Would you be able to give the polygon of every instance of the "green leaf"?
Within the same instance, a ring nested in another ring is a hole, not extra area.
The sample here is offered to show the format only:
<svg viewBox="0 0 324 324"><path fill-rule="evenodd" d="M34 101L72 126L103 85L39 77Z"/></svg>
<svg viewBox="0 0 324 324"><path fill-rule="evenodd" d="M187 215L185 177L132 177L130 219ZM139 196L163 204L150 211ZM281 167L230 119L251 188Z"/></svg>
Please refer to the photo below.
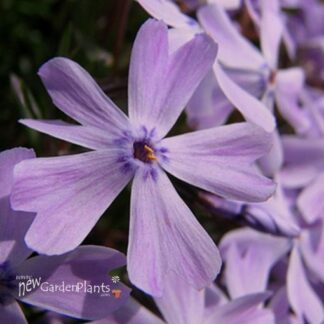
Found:
<svg viewBox="0 0 324 324"><path fill-rule="evenodd" d="M58 49L58 55L61 56L69 56L70 51L71 49L73 34L73 28L71 23L69 23L68 27L67 27L65 32L64 32L59 44Z"/></svg>

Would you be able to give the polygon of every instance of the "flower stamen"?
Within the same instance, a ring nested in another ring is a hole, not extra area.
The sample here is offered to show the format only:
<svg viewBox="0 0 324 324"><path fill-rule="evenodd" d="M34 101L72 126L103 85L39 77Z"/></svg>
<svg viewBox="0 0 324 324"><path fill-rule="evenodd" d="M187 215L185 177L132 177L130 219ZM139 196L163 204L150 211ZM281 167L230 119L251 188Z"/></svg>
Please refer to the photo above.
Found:
<svg viewBox="0 0 324 324"><path fill-rule="evenodd" d="M146 145L144 145L144 149L147 155L146 155L148 160L152 161L156 161L157 160L157 156L156 158L155 153L153 149Z"/></svg>
<svg viewBox="0 0 324 324"><path fill-rule="evenodd" d="M158 160L155 154L155 150L146 142L142 141L137 141L139 142L134 142L133 147L133 155L136 159L140 160L145 163L151 163Z"/></svg>

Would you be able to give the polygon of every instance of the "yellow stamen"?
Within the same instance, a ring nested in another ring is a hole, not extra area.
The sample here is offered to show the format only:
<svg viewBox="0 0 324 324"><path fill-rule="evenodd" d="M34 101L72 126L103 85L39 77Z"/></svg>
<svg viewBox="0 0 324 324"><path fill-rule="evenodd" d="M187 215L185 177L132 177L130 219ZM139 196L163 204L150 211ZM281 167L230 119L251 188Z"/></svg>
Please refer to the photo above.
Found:
<svg viewBox="0 0 324 324"><path fill-rule="evenodd" d="M147 158L152 161L156 161L157 159L157 158L154 153L154 150L149 147L150 146L144 145L144 149L147 154Z"/></svg>

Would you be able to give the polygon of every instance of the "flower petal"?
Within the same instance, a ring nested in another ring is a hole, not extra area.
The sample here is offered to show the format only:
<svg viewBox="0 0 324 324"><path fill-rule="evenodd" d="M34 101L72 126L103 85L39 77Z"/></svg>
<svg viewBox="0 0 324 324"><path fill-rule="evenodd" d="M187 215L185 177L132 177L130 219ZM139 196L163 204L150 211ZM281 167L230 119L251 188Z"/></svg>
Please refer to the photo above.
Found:
<svg viewBox="0 0 324 324"><path fill-rule="evenodd" d="M218 85L213 71L210 71L200 84L188 103L186 110L188 124L194 129L204 129L224 124L234 108L225 96Z"/></svg>
<svg viewBox="0 0 324 324"><path fill-rule="evenodd" d="M260 101L244 90L238 85L229 78L219 64L215 63L213 68L214 68L215 75L220 87L230 102L239 110L246 120L251 122L257 125L265 130L269 132L273 131L276 125L274 117L264 104Z"/></svg>
<svg viewBox="0 0 324 324"><path fill-rule="evenodd" d="M12 210L10 205L9 196L5 198L0 198L0 264L5 262L9 263L10 268L11 267L16 264L21 262L33 252L26 246L24 239L26 233L33 221L35 217L34 213L21 212Z"/></svg>
<svg viewBox="0 0 324 324"><path fill-rule="evenodd" d="M284 161L283 150L281 141L281 137L278 130L276 129L272 134L272 140L273 144L269 153L264 156L259 160L259 164L261 169L266 176L274 176L279 172L282 167Z"/></svg>
<svg viewBox="0 0 324 324"><path fill-rule="evenodd" d="M60 120L42 120L24 119L19 121L24 125L33 129L41 132L55 137L81 146L92 149L102 149L107 148L111 145L113 140L109 133L99 128L95 128L91 126L83 126L70 124Z"/></svg>
<svg viewBox="0 0 324 324"><path fill-rule="evenodd" d="M275 315L276 323L291 323L289 320L290 311L289 310L289 304L287 295L286 286L282 286L276 291L269 304L269 306Z"/></svg>
<svg viewBox="0 0 324 324"><path fill-rule="evenodd" d="M168 60L168 31L167 27L164 23L150 19L141 27L137 34L132 51L129 72L128 100L129 102L129 116L131 121L146 124L145 122L149 117L155 107L154 103L157 91L160 91L159 86L159 82L162 75L166 73L166 69Z"/></svg>
<svg viewBox="0 0 324 324"><path fill-rule="evenodd" d="M162 296L158 298L153 298L167 323L179 323L194 324L203 322L204 311L205 293L206 293L205 289L199 290L192 287L181 278L171 271L170 271L165 279L165 288Z"/></svg>
<svg viewBox="0 0 324 324"><path fill-rule="evenodd" d="M162 141L162 145L168 150L166 154L167 159L163 164L163 168L170 173L184 181L226 198L247 201L264 201L274 192L275 186L273 182L258 173L252 165L253 162L268 151L271 145L271 134L264 132L259 128L247 123L239 123L190 133L165 139Z"/></svg>
<svg viewBox="0 0 324 324"><path fill-rule="evenodd" d="M40 76L55 105L61 110L72 118L84 125L91 126L105 130L109 134L120 134L121 130L125 130L128 126L128 119L123 113L104 93L89 74L81 66L69 59L61 57L56 57L43 64L39 71Z"/></svg>
<svg viewBox="0 0 324 324"><path fill-rule="evenodd" d="M230 78L232 80L244 90L256 98L262 98L266 90L267 92L267 87L268 73L267 69L253 70L240 69L226 68L223 64L222 66L224 71Z"/></svg>
<svg viewBox="0 0 324 324"><path fill-rule="evenodd" d="M260 304L270 297L270 293L264 292L266 293L262 293L247 295L239 298L229 302L230 303L220 306L206 321L206 323L211 324L215 323L220 324L234 324L238 323L247 324L253 323L254 324L274 324L274 318L273 313L269 310L262 308L260 308Z"/></svg>
<svg viewBox="0 0 324 324"><path fill-rule="evenodd" d="M168 56L167 29L163 23L152 20L148 20L140 30L135 41L132 54L129 78L129 113L131 121L137 128L144 125L157 129L158 136L161 138L167 133L174 124L197 87L207 73L215 59L217 50L217 46L207 35L201 34L197 35L191 40L177 50L170 56Z"/></svg>
<svg viewBox="0 0 324 324"><path fill-rule="evenodd" d="M222 255L226 263L225 273L227 288L232 298L236 298L244 295L258 292L262 292L266 290L271 269L278 260L284 256L289 250L291 246L289 240L260 233L256 231L248 229L234 230L228 234L222 239L221 246Z"/></svg>
<svg viewBox="0 0 324 324"><path fill-rule="evenodd" d="M272 69L276 69L278 64L279 47L283 34L283 22L280 16L280 8L278 0L266 1L262 0L261 3L262 11L260 23L260 32L261 46L262 52L268 64Z"/></svg>
<svg viewBox="0 0 324 324"><path fill-rule="evenodd" d="M99 319L111 313L122 306L128 300L130 289L121 283L113 283L107 272L124 265L126 260L125 256L115 250L103 247L91 246L81 246L72 252L58 256L39 256L33 257L24 262L20 267L16 269L18 275L29 275L33 278L41 278L41 283L37 288L24 296L17 296L21 301L56 312L70 316L85 319ZM117 289L121 290L121 294L119 298L115 298L112 294L112 289ZM57 285L61 288L51 292L51 285ZM80 289L72 288L71 285L79 285Z"/></svg>
<svg viewBox="0 0 324 324"><path fill-rule="evenodd" d="M218 307L224 305L228 303L228 299L224 292L218 287L213 284L211 285L205 289L205 309L204 316L207 317L211 314L213 314Z"/></svg>
<svg viewBox="0 0 324 324"><path fill-rule="evenodd" d="M323 274L324 262L323 256L324 250L324 220L315 223L313 226L302 232L300 239L300 251L306 266L313 273L324 283L324 272Z"/></svg>
<svg viewBox="0 0 324 324"><path fill-rule="evenodd" d="M310 224L318 219L324 219L323 213L324 207L324 203L323 199L324 195L324 172L317 177L315 181L308 186L302 191L297 200L297 205L302 214L303 218Z"/></svg>
<svg viewBox="0 0 324 324"><path fill-rule="evenodd" d="M215 42L219 44L219 53L218 58L222 63L228 67L243 69L258 69L264 65L265 61L261 54L258 50L241 35L235 27L223 8L217 4L213 4L211 5L207 5L198 10L198 15L199 21L208 34L213 38Z"/></svg>
<svg viewBox="0 0 324 324"><path fill-rule="evenodd" d="M296 41L291 33L292 29L289 23L289 25L285 22L282 27L283 28L282 35L283 41L287 50L287 54L291 60L294 60L296 56L297 45ZM257 8L261 1L249 0L245 0L245 4L248 11L249 15L258 29L260 29L261 21L261 15L260 8ZM263 5L265 6L263 10L267 10L278 11L278 0L274 1L264 1ZM295 4L289 2L294 2L295 0L288 0L287 4L286 1L282 0L281 3L284 7L292 7L293 9L297 9L299 0L296 0ZM271 37L276 37L276 34ZM281 26L277 26L277 31L279 27ZM267 34L263 32L264 36ZM271 8L267 8L268 5ZM267 24L269 24L269 21L267 21ZM265 22L262 23L265 24ZM270 62L270 60L267 61ZM274 18L277 19L279 18ZM277 34L278 36L278 31Z"/></svg>
<svg viewBox="0 0 324 324"><path fill-rule="evenodd" d="M293 166L283 167L283 168L280 172L280 176L282 180L282 184L283 184L285 188L290 189L302 188L311 182L317 174L317 169L310 165L307 166Z"/></svg>
<svg viewBox="0 0 324 324"><path fill-rule="evenodd" d="M291 209L291 207L288 202L288 199L284 193L281 183L280 178L276 177L277 186L276 191L272 197L266 201L262 203L258 203L246 205L244 209L248 220L250 225L257 229L262 230L275 235L283 235L287 237L295 237L299 236L300 232L300 228L296 223L296 218Z"/></svg>
<svg viewBox="0 0 324 324"><path fill-rule="evenodd" d="M323 140L319 138L310 140L306 138L300 138L296 136L286 135L281 137L284 151L285 163L285 167L281 173L281 177L284 185L293 188L300 188L306 185L317 176L317 174L323 170L324 160L324 144Z"/></svg>
<svg viewBox="0 0 324 324"><path fill-rule="evenodd" d="M310 121L307 116L306 112L302 110L298 103L301 92L304 86L304 74L302 70L298 68L289 68L291 69L282 70L277 73L277 80L276 99L280 112L285 119L294 127L297 133L302 133L306 131L310 128Z"/></svg>
<svg viewBox="0 0 324 324"><path fill-rule="evenodd" d="M130 231L128 254L128 271L130 280L141 289L154 296L159 297L163 294L164 279L171 270L181 277L190 285L200 289L208 285L216 276L220 269L221 262L218 251L214 243L195 218L189 209L178 195L165 173L159 169L150 172L142 168L137 171L135 176L132 189Z"/></svg>
<svg viewBox="0 0 324 324"><path fill-rule="evenodd" d="M310 140L305 138L301 138L296 136L290 135L282 136L282 141L284 148L285 156L285 160L287 164L291 165L302 166L313 165L314 169L323 167L324 157L324 144L323 140L319 138Z"/></svg>
<svg viewBox="0 0 324 324"><path fill-rule="evenodd" d="M0 177L1 181L0 192L0 198L8 196L12 193L11 192L14 180L13 177L13 170L15 165L21 161L29 159L35 158L34 150L20 147L19 148L15 148L3 151L0 154Z"/></svg>
<svg viewBox="0 0 324 324"><path fill-rule="evenodd" d="M42 158L24 161L17 165L15 169L15 175L16 179L11 200L13 207L18 210L33 211L38 213L26 236L26 243L36 251L47 254L60 254L71 250L80 244L106 209L132 177L133 172L123 170L123 165L118 162L119 151L103 150L76 155L52 158Z"/></svg>
<svg viewBox="0 0 324 324"><path fill-rule="evenodd" d="M193 39L195 35L191 30L175 28L172 28L168 29L169 50L169 54L173 53L186 43Z"/></svg>
<svg viewBox="0 0 324 324"><path fill-rule="evenodd" d="M164 322L160 319L153 313L144 307L139 304L134 298L130 297L125 304L119 309L112 314L105 318L97 321L91 322L91 324L149 324L163 324Z"/></svg>
<svg viewBox="0 0 324 324"><path fill-rule="evenodd" d="M28 324L28 323L20 307L17 302L14 299L11 303L4 305L0 303L0 322L3 323L24 324Z"/></svg>
<svg viewBox="0 0 324 324"><path fill-rule="evenodd" d="M197 22L192 18L182 13L179 8L175 4L168 0L136 0L150 15L158 20L162 20L168 25L172 27L183 29L188 29L194 32L200 31L200 28Z"/></svg>
<svg viewBox="0 0 324 324"><path fill-rule="evenodd" d="M13 211L10 205L9 196L11 192L13 184L13 171L16 164L24 160L36 158L34 151L24 148L14 148L16 149L7 150L0 153L0 177L1 181L0 192L0 264L7 262L10 267L14 264L21 262L32 252L26 245L24 241L24 237L34 218L35 214Z"/></svg>
<svg viewBox="0 0 324 324"><path fill-rule="evenodd" d="M323 320L324 316L324 308L319 298L311 286L306 276L306 274L302 264L302 261L298 250L295 248L292 252L290 258L287 276L287 285L288 297L291 306L293 310L300 320L306 319L310 323L319 323Z"/></svg>
<svg viewBox="0 0 324 324"><path fill-rule="evenodd" d="M207 3L213 4L214 3L219 4L225 8L227 10L232 10L239 9L239 8L241 5L241 0L207 0Z"/></svg>
<svg viewBox="0 0 324 324"><path fill-rule="evenodd" d="M260 11L259 4L260 6L260 1L250 0L245 0L244 3L244 4L251 19L256 26L257 27L259 28L260 24L261 17L260 16Z"/></svg>

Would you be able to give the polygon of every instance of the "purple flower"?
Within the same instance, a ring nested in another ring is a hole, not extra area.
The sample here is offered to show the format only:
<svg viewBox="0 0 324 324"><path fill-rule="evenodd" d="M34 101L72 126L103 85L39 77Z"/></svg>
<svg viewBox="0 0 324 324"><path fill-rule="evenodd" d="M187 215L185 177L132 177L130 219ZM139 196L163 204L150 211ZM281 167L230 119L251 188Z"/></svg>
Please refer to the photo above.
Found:
<svg viewBox="0 0 324 324"><path fill-rule="evenodd" d="M287 298L298 319L305 319L310 323L318 323L324 320L324 311L323 296L320 295L319 287L323 287L324 277L323 273L324 261L323 257L324 253L324 221L322 213L323 209L323 173L299 193L295 191L292 207L295 212L295 216L302 230L300 236L294 240L294 245L290 255L287 273Z"/></svg>
<svg viewBox="0 0 324 324"><path fill-rule="evenodd" d="M249 323L253 320L253 323L264 323L268 324L273 323L273 316L271 311L265 309L261 306L264 301L269 298L270 294L266 292L255 294L248 294L239 298L228 300L222 291L216 286L212 285L204 290L198 291L190 287L180 278L170 274L165 292L162 297L153 299L168 323L186 323L190 324L201 323L211 324L216 323L222 324Z"/></svg>
<svg viewBox="0 0 324 324"><path fill-rule="evenodd" d="M287 25L287 19L290 14L286 15L286 11L280 10L286 8L292 10L297 9L299 0L274 0L270 2L262 0L245 0L245 4L249 14L254 23L256 28L260 30L261 26L262 16L265 10L271 9L275 9L277 18L275 19L281 24L282 34L282 39L286 47L288 55L292 59L294 59L296 54L296 47L293 40L291 36L292 36Z"/></svg>
<svg viewBox="0 0 324 324"><path fill-rule="evenodd" d="M225 264L225 279L227 288L229 293L232 298L236 298L247 294L263 292L268 288L268 283L272 267L288 252L292 246L290 240L284 238L280 238L248 229L244 229L235 230L228 233L223 237L220 244L221 254Z"/></svg>
<svg viewBox="0 0 324 324"><path fill-rule="evenodd" d="M281 15L283 23L283 38L289 55L292 60L296 60L296 58L304 70L307 77L313 81L311 83L323 81L324 75L323 67L324 59L323 35L324 29L324 6L319 0L311 0L307 1L301 0L274 0L270 1L279 4L283 7L295 10L286 12L282 10ZM262 0L245 0L249 13L257 27L260 29L262 12Z"/></svg>
<svg viewBox="0 0 324 324"><path fill-rule="evenodd" d="M207 0L206 2L210 4L216 3L224 7L224 9L231 10L239 9L239 8L241 5L242 0Z"/></svg>
<svg viewBox="0 0 324 324"><path fill-rule="evenodd" d="M209 324L228 324L243 323L270 324L274 323L274 318L271 311L261 306L264 301L271 295L267 292L246 295L229 301L220 289L213 285L203 290L198 291L189 286L180 278L173 274L169 274L163 297L153 299L154 300L167 323L188 324L194 324L198 323ZM130 299L127 305L103 320L94 322L92 324L103 324L109 322L120 324L128 324L135 323L148 324L155 323L159 324L163 322L149 311L132 299Z"/></svg>
<svg viewBox="0 0 324 324"><path fill-rule="evenodd" d="M324 17L324 8L323 4L316 0L311 0L307 1L302 1L296 4L296 9L300 10L294 15L290 15L288 18L288 25L290 32L291 36L296 44L297 45L305 44L305 45L318 42L323 39L324 25L323 19Z"/></svg>
<svg viewBox="0 0 324 324"><path fill-rule="evenodd" d="M324 219L322 214L324 209L324 203L323 199L324 195L324 171L318 175L318 177L305 188L302 191L297 200L297 205L299 209L307 223L312 223L318 219Z"/></svg>
<svg viewBox="0 0 324 324"><path fill-rule="evenodd" d="M217 3L223 6L225 9L230 10L234 10L239 8L241 4L241 0L179 0L171 0L171 1L180 3L181 6L183 4L191 10L197 9L200 6L204 5L208 3ZM143 0L145 1L147 0ZM166 0L168 1L170 0Z"/></svg>
<svg viewBox="0 0 324 324"><path fill-rule="evenodd" d="M319 291L319 287L323 286L324 278L323 273L324 261L323 263L324 248L323 203L323 197L324 193L323 180L324 175L323 168L324 148L322 138L301 138L294 136L284 136L283 143L285 154L285 167L281 172L281 177L285 190L281 203L289 207L290 211L289 215L294 218L295 223L301 228L300 235L293 240L293 246L288 263L286 289L288 302L299 320L305 319L310 323L320 323L324 318L324 308Z"/></svg>
<svg viewBox="0 0 324 324"><path fill-rule="evenodd" d="M170 0L136 0L141 6L155 18L163 21L167 24L173 27L182 29L187 30L193 33L202 31L197 21L189 16L181 12L180 8L177 6L176 1ZM199 7L208 3L217 3L226 9L236 9L239 7L241 0L182 0L190 9Z"/></svg>
<svg viewBox="0 0 324 324"><path fill-rule="evenodd" d="M216 246L194 217L177 193L163 169L184 181L225 197L249 201L261 201L267 199L274 190L274 183L257 172L252 163L268 150L271 144L270 136L253 125L242 123L163 139L175 122L195 89L212 65L216 54L216 45L204 34L199 35L169 56L167 25L150 19L141 29L135 41L130 65L129 84L129 119L103 93L88 74L76 63L64 58L55 58L44 65L39 73L55 104L68 115L82 124L73 125L57 121L23 120L24 124L43 132L95 150L87 153L70 156L38 159L21 163L15 169L16 180L12 200L13 206L17 209L37 212L37 216L26 236L26 243L41 253L52 254L63 253L79 245L109 205L133 177L131 201L130 230L128 252L128 270L131 281L146 292L155 295L162 294L164 276L171 269L199 290L215 278L221 263Z"/></svg>
<svg viewBox="0 0 324 324"><path fill-rule="evenodd" d="M324 317L324 306L320 298L318 290L324 281L323 270L324 234L323 217L311 220L302 218L298 211L296 204L297 194L290 192L290 196L283 194L282 198L290 208L289 217L293 217L301 229L299 236L292 239L277 238L246 229L242 229L230 232L222 239L220 247L225 266L225 275L226 285L231 296L236 297L249 293L253 293L270 289L275 291L275 296L272 304L277 320L289 317L289 304L295 314L297 319L302 322L304 318L310 323L320 323ZM267 211L274 213L282 208L284 202L276 199ZM285 257L289 251L289 258ZM276 263L277 269L273 269ZM272 277L271 283L268 281Z"/></svg>
<svg viewBox="0 0 324 324"><path fill-rule="evenodd" d="M105 324L109 323L114 324L162 324L164 323L159 317L143 306L137 301L134 298L130 297L125 305L115 312L111 314L107 317L103 319L87 323L88 324Z"/></svg>
<svg viewBox="0 0 324 324"><path fill-rule="evenodd" d="M156 1L137 0L154 17L165 20L169 25L175 28L169 37L175 44L171 47L176 48L195 34L199 28L204 29L214 40L219 46L219 55L213 66L213 75L208 75L198 88L188 106L187 112L189 116L189 122L192 127L208 127L222 124L229 116L235 107L241 112L245 119L272 133L276 125L272 114L274 97L280 105L282 114L295 126L303 130L308 127L308 119L304 117L297 103L297 95L303 85L303 72L297 68L293 68L286 71L277 71L278 51L282 34L282 23L275 5L267 2L262 19L261 39L262 54L241 35L221 5L215 3L200 8L197 14L202 27L198 25L185 22L185 15L180 12L175 5L171 11L168 0ZM273 137L274 144L270 152L260 162L262 169L266 175L275 175L282 163L282 149L278 134L275 130ZM256 98L262 98L262 102Z"/></svg>
<svg viewBox="0 0 324 324"><path fill-rule="evenodd" d="M202 32L202 31L197 21L189 16L181 12L179 7L174 3L168 0L137 0L138 3L148 12L155 18L163 21L167 24L173 27L182 29L190 31L192 33Z"/></svg>
<svg viewBox="0 0 324 324"><path fill-rule="evenodd" d="M261 53L240 34L222 8L216 5L211 5L200 9L198 13L199 20L203 27L213 38L219 45L219 60L225 67L227 72L240 84L243 82L237 79L237 71L243 70L245 73L242 77L244 84L244 76L248 77L247 72L260 76L258 81L255 77L249 85L245 83L245 89L253 94L256 87L256 82L263 82L264 86L261 94L262 100L271 110L275 99L283 117L287 119L297 131L305 131L309 126L308 121L303 112L298 105L298 97L303 86L304 78L302 70L298 68L292 68L284 70L278 69L278 59L279 47L282 37L284 27L277 1L262 1L262 13L260 23L260 31ZM219 79L220 86L226 95L230 98L230 94Z"/></svg>
<svg viewBox="0 0 324 324"><path fill-rule="evenodd" d="M281 172L281 179L284 187L293 189L302 188L311 183L318 175L320 173L324 172L324 143L323 138L303 138L292 135L286 135L282 137L285 160L285 165Z"/></svg>
<svg viewBox="0 0 324 324"><path fill-rule="evenodd" d="M262 228L266 228L269 233L276 235L281 235L289 237L297 237L300 233L300 229L294 216L284 190L281 183L279 175L276 178L277 182L277 186L275 194L267 201L262 203L254 203L246 205L245 209L246 217L251 217L251 221L255 221L255 228L258 229L258 224Z"/></svg>
<svg viewBox="0 0 324 324"><path fill-rule="evenodd" d="M310 121L311 126L307 133L302 135L310 138L314 138L323 137L324 135L324 92L320 89L310 87L306 87L302 93L301 100L304 107L307 112L308 117Z"/></svg>
<svg viewBox="0 0 324 324"><path fill-rule="evenodd" d="M289 302L298 319L302 322L304 318L310 323L321 323L324 319L324 307L323 302L317 294L311 284L311 280L309 279L307 274L307 270L303 264L302 256L298 248L296 246L292 251L290 256L288 269L287 276L287 293Z"/></svg>
<svg viewBox="0 0 324 324"><path fill-rule="evenodd" d="M13 211L11 208L9 199L13 185L13 169L16 164L24 160L36 158L34 151L24 148L17 148L9 150L0 153L0 177L1 181L0 194L0 245L1 245L0 252L0 264L7 262L14 264L23 259L27 258L32 252L25 244L24 237L26 231L33 221L36 215L32 213L24 213Z"/></svg>
<svg viewBox="0 0 324 324"><path fill-rule="evenodd" d="M213 194L202 192L198 194L200 204L210 213L218 217L220 216L229 220L233 220L242 225L246 225L258 231L259 231L277 236L282 236L290 238L298 236L300 233L300 229L294 220L290 207L287 204L285 196L278 176L277 179L277 189L273 196L264 202L258 203L250 203L248 204L236 201L221 198Z"/></svg>
<svg viewBox="0 0 324 324"><path fill-rule="evenodd" d="M240 111L246 120L256 124L271 133L275 126L275 121L271 113L266 109L265 105L251 95L236 84L223 70L215 61L212 74L214 75L209 74L197 90L189 104L187 111L191 126L200 127L204 128L218 125L227 119L234 106ZM201 27L198 22L180 12L179 8L167 0L137 0L146 11L156 18L164 21L174 29L169 30L170 46L171 50L175 50L183 44L194 37L196 33L203 31L203 28L214 37L215 30L211 31L209 27L204 25ZM234 58L239 67L236 72L241 72L242 78L240 79L249 80L252 76L252 80L253 88L260 77L246 71L246 63L255 66L250 57L248 57L249 61L242 64L248 53L244 46L244 41L235 43L235 47L227 48L228 43L223 44L223 38L216 41L220 47L219 50L226 52L222 57L218 57L216 60L222 62L222 58L229 56ZM217 17L221 24L225 23L225 28L232 24L225 11L220 4L214 6L222 13L222 17ZM232 32L225 31L224 39L230 42L233 37ZM208 6L204 6L198 11L209 10ZM260 57L255 56L253 59L258 59L256 63L260 62ZM231 4L227 0L226 4ZM211 4L210 8L214 8ZM214 3L215 1L208 1Z"/></svg>
<svg viewBox="0 0 324 324"><path fill-rule="evenodd" d="M277 1L262 1L260 22L259 23L260 31L261 53L240 34L222 8L216 5L200 8L198 15L200 23L219 45L219 60L226 71L241 87L260 98L272 112L275 101L282 116L300 133L305 133L310 127L310 122L305 112L299 104L300 97L304 84L304 72L299 68L291 68L283 70L278 68L278 58L279 48L284 30L284 24L281 14L279 5ZM274 144L270 153L259 161L266 175L274 175L280 168L283 162L282 149L279 135L276 131L273 136ZM215 65L214 67L218 82L225 94L233 103L238 92L230 91L224 80L221 69ZM251 78L250 82L245 81L249 75L259 75L259 78ZM259 94L254 89L262 89ZM261 82L263 86L259 87Z"/></svg>
<svg viewBox="0 0 324 324"><path fill-rule="evenodd" d="M59 256L37 256L28 259L32 252L26 245L23 239L36 214L13 211L10 206L9 199L13 183L13 168L18 162L35 159L35 153L31 150L20 148L8 150L0 153L0 177L1 181L0 198L0 323L27 323L21 309L15 299L36 306L74 317L85 319L99 319L116 310L125 303L129 295L130 290L121 284L113 285L107 271L123 266L126 258L120 253L112 249L102 247L88 246L79 247L72 252ZM120 289L122 293L118 300L111 295L105 297L98 294L90 294L80 288L68 291L45 291L52 285L62 286L62 282L68 285L86 284L91 286L104 284L107 293L107 285L116 289Z"/></svg>
<svg viewBox="0 0 324 324"><path fill-rule="evenodd" d="M210 71L200 84L188 103L186 108L187 122L190 127L194 129L205 129L225 124L233 109L233 105L229 101L220 88L217 82L214 72Z"/></svg>
<svg viewBox="0 0 324 324"><path fill-rule="evenodd" d="M271 308L275 316L275 323L300 323L297 318L295 314L292 313L290 307L288 299L286 286L282 286L275 292L269 303L269 308Z"/></svg>

